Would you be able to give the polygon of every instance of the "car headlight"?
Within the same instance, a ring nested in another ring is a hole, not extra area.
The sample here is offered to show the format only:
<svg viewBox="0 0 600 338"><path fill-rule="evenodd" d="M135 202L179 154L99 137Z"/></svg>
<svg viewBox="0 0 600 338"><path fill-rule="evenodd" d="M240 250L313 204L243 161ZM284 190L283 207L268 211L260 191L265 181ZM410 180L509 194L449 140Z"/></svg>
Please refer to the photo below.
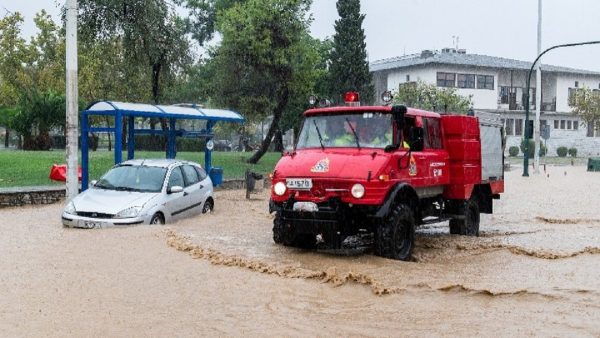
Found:
<svg viewBox="0 0 600 338"><path fill-rule="evenodd" d="M365 189L363 185L356 183L358 184L354 184L351 189L351 193L353 197L359 199L363 197L365 193Z"/></svg>
<svg viewBox="0 0 600 338"><path fill-rule="evenodd" d="M142 208L143 207L131 207L118 212L115 216L115 218L130 218L137 217L139 214Z"/></svg>
<svg viewBox="0 0 600 338"><path fill-rule="evenodd" d="M64 209L64 212L68 214L75 215L77 213L73 202L71 200Z"/></svg>
<svg viewBox="0 0 600 338"><path fill-rule="evenodd" d="M287 188L286 187L285 183L281 182L279 182L274 185L274 191L276 195L281 196L285 194Z"/></svg>

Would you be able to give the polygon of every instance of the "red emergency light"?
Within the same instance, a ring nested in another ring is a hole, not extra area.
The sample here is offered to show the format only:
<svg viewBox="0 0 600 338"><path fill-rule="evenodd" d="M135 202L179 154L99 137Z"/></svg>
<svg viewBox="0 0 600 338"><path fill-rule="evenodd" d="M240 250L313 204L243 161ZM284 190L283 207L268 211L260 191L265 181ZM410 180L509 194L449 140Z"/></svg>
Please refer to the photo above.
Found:
<svg viewBox="0 0 600 338"><path fill-rule="evenodd" d="M352 91L350 92L346 92L344 97L344 101L348 104L352 104L353 103L355 104L360 102L359 93L357 92Z"/></svg>

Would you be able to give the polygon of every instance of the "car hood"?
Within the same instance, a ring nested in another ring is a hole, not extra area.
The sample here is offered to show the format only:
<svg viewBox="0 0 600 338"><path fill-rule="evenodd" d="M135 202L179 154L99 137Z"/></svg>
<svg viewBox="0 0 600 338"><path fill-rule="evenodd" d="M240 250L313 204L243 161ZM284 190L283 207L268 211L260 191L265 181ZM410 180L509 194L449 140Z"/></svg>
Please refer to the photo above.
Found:
<svg viewBox="0 0 600 338"><path fill-rule="evenodd" d="M277 176L290 177L333 177L345 179L367 179L370 171L372 177L378 174L390 159L390 155L380 150L368 149L364 148L360 150L338 150L334 151L330 150L323 151L319 150L301 150L290 156L286 156L282 157L275 168Z"/></svg>
<svg viewBox="0 0 600 338"><path fill-rule="evenodd" d="M73 199L74 206L77 211L92 212L111 214L115 214L130 207L138 206L142 206L152 199L159 195L161 193L135 192L120 191L90 188Z"/></svg>

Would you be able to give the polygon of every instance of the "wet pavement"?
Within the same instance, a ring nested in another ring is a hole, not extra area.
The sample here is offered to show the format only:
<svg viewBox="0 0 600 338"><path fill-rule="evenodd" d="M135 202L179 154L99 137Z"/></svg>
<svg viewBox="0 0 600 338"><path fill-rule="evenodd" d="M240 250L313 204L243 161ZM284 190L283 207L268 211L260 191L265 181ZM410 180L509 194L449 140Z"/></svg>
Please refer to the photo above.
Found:
<svg viewBox="0 0 600 338"><path fill-rule="evenodd" d="M215 212L162 227L144 226L120 229L85 230L63 229L60 224L60 205L0 210L0 258L0 332L7 336L194 336L198 335L355 336L600 336L600 174L586 172L584 167L550 167L543 175L522 178L518 171L507 172L506 193L496 202L494 215L482 215L480 237L450 236L447 222L427 225L417 229L416 245L413 262L392 261L371 255L341 256L278 246L271 239L272 216L268 214L268 191L259 193L246 200L244 191L218 191Z"/></svg>

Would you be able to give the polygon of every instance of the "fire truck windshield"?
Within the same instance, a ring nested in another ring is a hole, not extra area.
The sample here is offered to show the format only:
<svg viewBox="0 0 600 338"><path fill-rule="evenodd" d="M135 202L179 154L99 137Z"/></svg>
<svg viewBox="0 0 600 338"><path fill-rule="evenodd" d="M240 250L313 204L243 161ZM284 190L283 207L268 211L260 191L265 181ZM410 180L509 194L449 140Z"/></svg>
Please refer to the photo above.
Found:
<svg viewBox="0 0 600 338"><path fill-rule="evenodd" d="M296 149L330 147L345 147L384 148L392 143L393 137L392 118L391 114L375 112L362 112L358 114L343 114L311 116L306 118L298 139Z"/></svg>

